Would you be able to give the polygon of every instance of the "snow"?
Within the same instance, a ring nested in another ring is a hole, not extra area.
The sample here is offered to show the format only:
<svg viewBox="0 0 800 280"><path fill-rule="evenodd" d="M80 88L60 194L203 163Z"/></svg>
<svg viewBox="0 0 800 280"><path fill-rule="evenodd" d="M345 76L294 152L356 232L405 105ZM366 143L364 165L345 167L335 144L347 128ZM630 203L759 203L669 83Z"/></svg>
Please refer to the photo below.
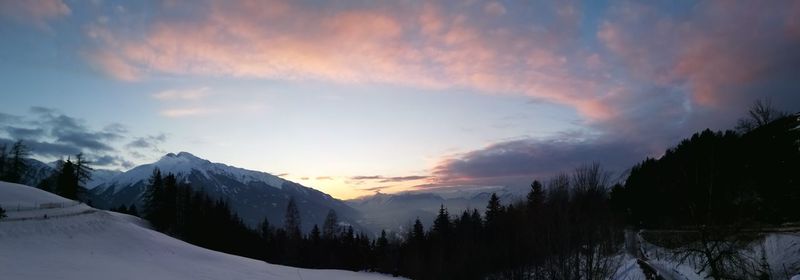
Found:
<svg viewBox="0 0 800 280"><path fill-rule="evenodd" d="M138 166L128 171L111 178L100 187L105 188L116 185L115 193L122 189L149 178L155 167L159 168L163 174L172 173L178 175L187 175L195 171L199 172L207 178L211 178L211 174L224 175L242 183L247 184L254 182L263 182L270 186L277 188L281 188L285 180L279 177L263 172L244 169L220 163L215 163L198 157L188 152L179 152L178 154L170 153L153 163Z"/></svg>
<svg viewBox="0 0 800 280"><path fill-rule="evenodd" d="M208 279L302 279L306 280L323 279L329 280L344 279L397 279L385 275L335 270L312 270L269 264L264 262L209 250L192 245L147 228L146 223L138 218L122 214L97 210L79 203L70 207L9 212L9 217L0 221L0 273L3 279ZM15 184L0 182L0 203L32 205L42 202L66 203L71 201L31 187ZM30 219L10 219L12 215L23 216ZM18 214L36 211L36 215ZM42 213L48 214L48 218L38 217Z"/></svg>

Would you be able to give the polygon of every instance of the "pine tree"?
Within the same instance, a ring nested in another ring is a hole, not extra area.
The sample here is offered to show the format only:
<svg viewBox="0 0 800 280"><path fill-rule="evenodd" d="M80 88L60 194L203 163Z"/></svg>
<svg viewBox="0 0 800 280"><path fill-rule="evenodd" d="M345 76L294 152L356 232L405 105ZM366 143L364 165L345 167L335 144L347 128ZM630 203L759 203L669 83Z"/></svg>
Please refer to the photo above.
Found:
<svg viewBox="0 0 800 280"><path fill-rule="evenodd" d="M447 236L450 232L451 224L449 214L443 203L440 207L439 213L434 221L433 226L431 230L435 233L442 236Z"/></svg>
<svg viewBox="0 0 800 280"><path fill-rule="evenodd" d="M164 184L160 169L155 168L152 174L148 180L148 185L144 197L144 217L155 225L161 225L160 221L162 219L161 215L163 207L163 190Z"/></svg>
<svg viewBox="0 0 800 280"><path fill-rule="evenodd" d="M302 235L301 226L301 219L299 211L295 202L293 196L289 201L287 205L285 216L284 225L284 229L286 232L288 237L292 239L297 240L301 239Z"/></svg>
<svg viewBox="0 0 800 280"><path fill-rule="evenodd" d="M9 182L16 183L20 183L28 167L25 162L25 158L29 155L29 151L26 145L20 140L14 143L10 151L10 154L4 157L11 157L4 160L5 164L3 164L5 171L2 179Z"/></svg>
<svg viewBox="0 0 800 280"><path fill-rule="evenodd" d="M6 216L6 210L4 208L0 207L0 219L5 218Z"/></svg>
<svg viewBox="0 0 800 280"><path fill-rule="evenodd" d="M268 237L272 234L272 230L271 226L267 217L264 217L263 221L259 224L259 233L261 236L265 241L269 239Z"/></svg>
<svg viewBox="0 0 800 280"><path fill-rule="evenodd" d="M321 233L319 228L317 224L316 223L313 227L309 237L310 237L311 241L315 243L318 243L321 238Z"/></svg>
<svg viewBox="0 0 800 280"><path fill-rule="evenodd" d="M500 202L499 197L494 192L490 198L490 199L486 208L485 217L486 222L487 226L495 226L496 223L498 223L499 216L503 213L503 207Z"/></svg>
<svg viewBox="0 0 800 280"><path fill-rule="evenodd" d="M163 182L164 186L162 196L163 194L162 201L163 225L164 229L170 232L174 232L175 226L177 223L177 204L176 206L177 198L177 178L174 174L170 173L164 177Z"/></svg>
<svg viewBox="0 0 800 280"><path fill-rule="evenodd" d="M66 159L68 160L60 163L59 171L57 176L56 187L56 193L61 196L72 200L78 199L79 190L78 181L76 177L75 166L70 159Z"/></svg>
<svg viewBox="0 0 800 280"><path fill-rule="evenodd" d="M136 207L135 203L132 203L127 210L128 214L139 217L138 209Z"/></svg>
<svg viewBox="0 0 800 280"><path fill-rule="evenodd" d="M412 239L413 239L420 242L425 240L425 235L424 228L420 220L417 218L414 223L413 228L412 235Z"/></svg>
<svg viewBox="0 0 800 280"><path fill-rule="evenodd" d="M7 169L8 153L7 146L7 144L0 145L0 180L4 180L6 176Z"/></svg>
<svg viewBox="0 0 800 280"><path fill-rule="evenodd" d="M323 226L323 230L322 234L323 238L327 240L331 240L335 239L336 235L338 235L338 218L336 212L332 209L330 209L327 214Z"/></svg>
<svg viewBox="0 0 800 280"><path fill-rule="evenodd" d="M527 196L527 206L529 214L537 214L536 211L541 208L544 203L545 197L542 185L538 180L534 180L531 185L531 189Z"/></svg>
<svg viewBox="0 0 800 280"><path fill-rule="evenodd" d="M77 185L81 187L85 187L84 184L91 180L91 176L93 169L89 166L91 162L85 159L82 153L80 153L75 156L75 161L74 165L75 169L75 176L77 180Z"/></svg>

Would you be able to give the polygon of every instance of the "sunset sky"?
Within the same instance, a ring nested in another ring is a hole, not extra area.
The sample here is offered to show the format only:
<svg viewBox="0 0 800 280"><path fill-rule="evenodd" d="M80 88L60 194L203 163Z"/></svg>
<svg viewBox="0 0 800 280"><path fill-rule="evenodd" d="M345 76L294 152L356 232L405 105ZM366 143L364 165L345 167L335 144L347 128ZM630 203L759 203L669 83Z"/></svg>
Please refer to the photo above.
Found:
<svg viewBox="0 0 800 280"><path fill-rule="evenodd" d="M654 157L698 129L731 129L755 99L769 98L779 110L800 111L800 1L310 1L124 1L0 0L0 142L25 139L37 158L48 161L80 152L88 154L99 168L126 170L136 165L155 161L167 152L186 151L215 162L269 172L345 199L368 194L447 186L520 185L589 162L598 162L618 174L648 156Z"/></svg>

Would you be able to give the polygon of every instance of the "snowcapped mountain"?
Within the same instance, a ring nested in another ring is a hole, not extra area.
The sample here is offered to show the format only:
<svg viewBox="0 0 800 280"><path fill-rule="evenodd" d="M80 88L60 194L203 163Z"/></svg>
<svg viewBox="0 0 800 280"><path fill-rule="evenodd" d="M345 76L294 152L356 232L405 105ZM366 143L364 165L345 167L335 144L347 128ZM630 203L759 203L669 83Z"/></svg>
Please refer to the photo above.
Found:
<svg viewBox="0 0 800 280"><path fill-rule="evenodd" d="M442 205L446 207L451 215L459 215L465 210L476 209L482 214L492 193L496 193L503 203L508 203L524 198L529 188L517 188L501 186L454 186L389 194L378 193L374 195L348 200L347 204L363 213L363 218L358 221L361 225L375 232L385 229L392 231L403 231L418 217L425 226L430 226Z"/></svg>
<svg viewBox="0 0 800 280"><path fill-rule="evenodd" d="M24 175L23 173L21 182L24 184L34 186L38 185L42 181L49 177L55 170L54 165L46 163L33 159L25 159L25 163L28 167Z"/></svg>
<svg viewBox="0 0 800 280"><path fill-rule="evenodd" d="M128 171L112 177L92 190L94 205L103 208L117 207L123 204L128 205L135 203L141 208L148 179L156 167L165 175L169 173L176 174L180 182L189 182L194 189L202 190L215 198L225 199L243 220L250 225L255 226L267 217L271 224L279 225L283 223L286 206L290 198L294 197L301 213L303 229L310 230L314 224L322 224L325 216L330 209L335 210L342 221L357 226L355 222L359 217L358 211L325 193L301 185L264 172L249 170L209 161L185 152L176 154L170 153L153 163L138 166Z"/></svg>

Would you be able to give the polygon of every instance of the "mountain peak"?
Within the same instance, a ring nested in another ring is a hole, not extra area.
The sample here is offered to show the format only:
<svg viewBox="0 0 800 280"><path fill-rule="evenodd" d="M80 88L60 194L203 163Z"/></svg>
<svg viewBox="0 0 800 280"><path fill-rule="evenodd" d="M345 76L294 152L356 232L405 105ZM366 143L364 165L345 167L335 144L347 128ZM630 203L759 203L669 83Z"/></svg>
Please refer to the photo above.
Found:
<svg viewBox="0 0 800 280"><path fill-rule="evenodd" d="M158 161L172 161L176 160L191 161L208 161L206 160L198 157L188 152L182 151L176 154L174 153L169 153L161 157L162 158Z"/></svg>

